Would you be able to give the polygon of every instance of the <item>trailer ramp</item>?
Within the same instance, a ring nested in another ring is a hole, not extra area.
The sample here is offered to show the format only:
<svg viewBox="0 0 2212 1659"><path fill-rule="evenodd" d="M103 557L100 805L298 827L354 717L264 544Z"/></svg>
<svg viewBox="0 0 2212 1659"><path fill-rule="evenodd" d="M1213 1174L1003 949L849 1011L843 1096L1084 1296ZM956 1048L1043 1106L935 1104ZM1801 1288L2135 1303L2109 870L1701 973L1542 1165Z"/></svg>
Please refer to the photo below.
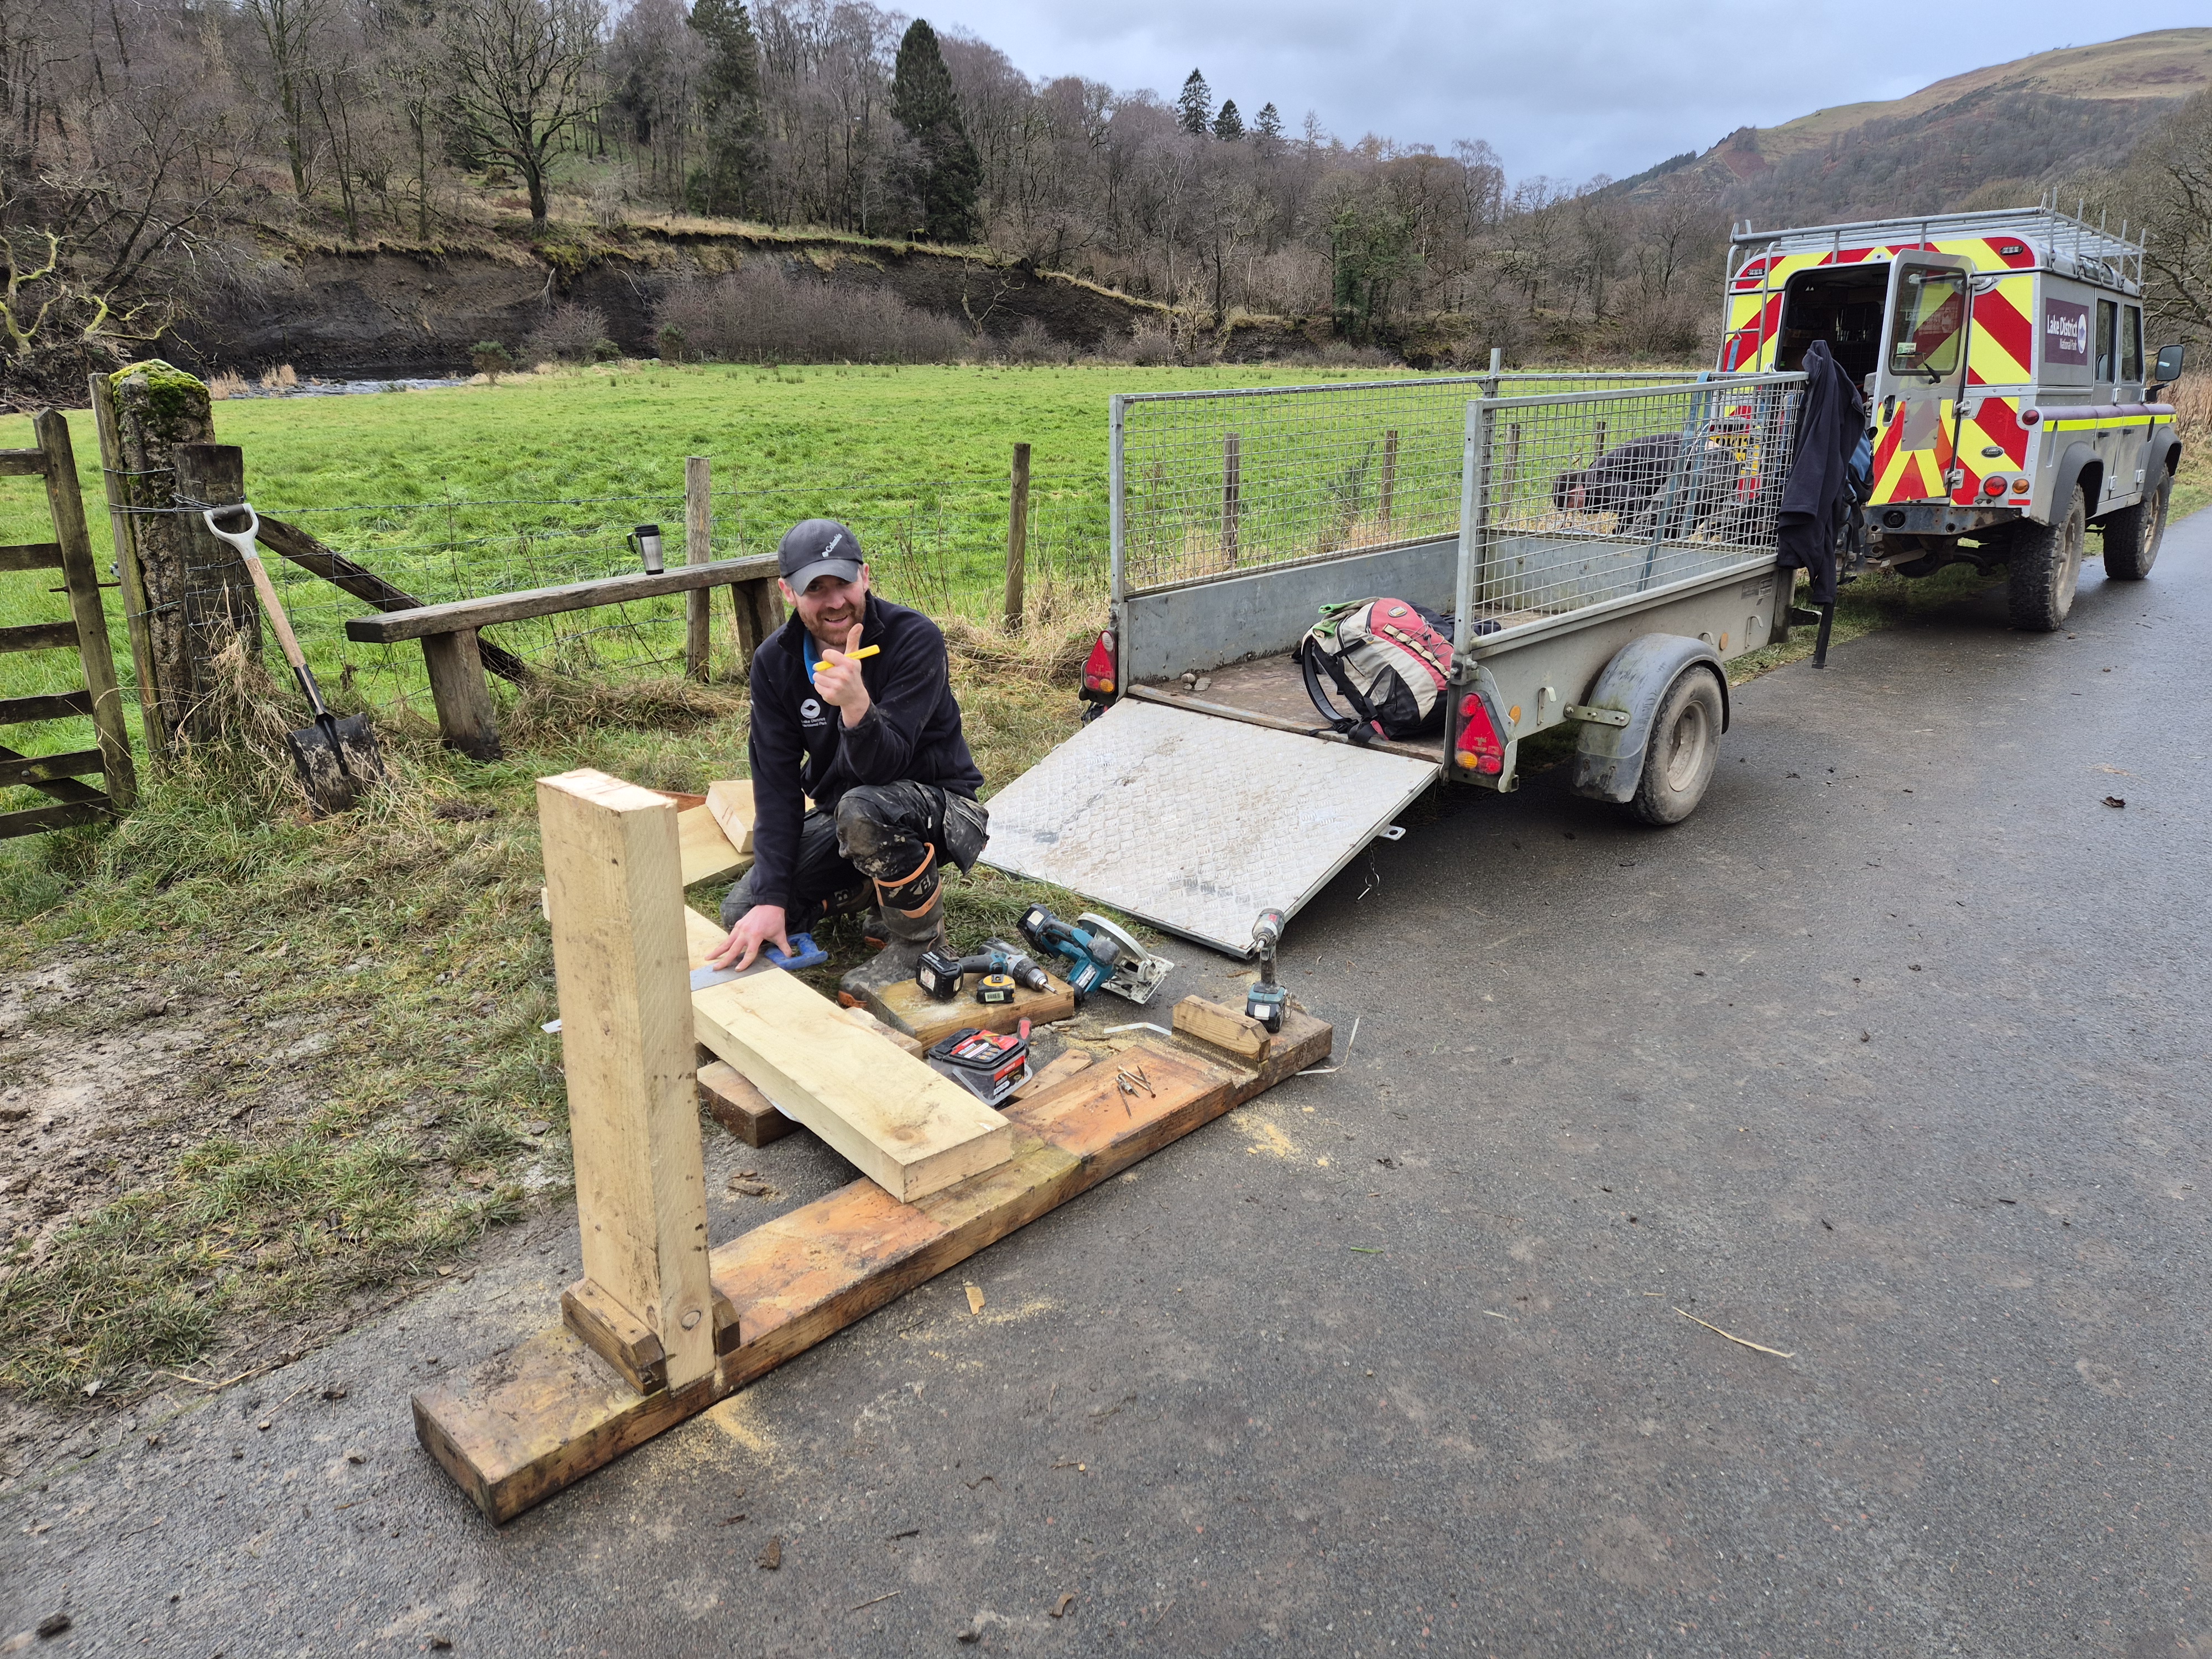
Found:
<svg viewBox="0 0 2212 1659"><path fill-rule="evenodd" d="M1279 908L1287 921L1440 775L1440 764L1125 697L988 801L991 838L981 861L1012 874L1060 885L1164 929L1237 956L1249 954L1254 921L1262 909Z"/></svg>

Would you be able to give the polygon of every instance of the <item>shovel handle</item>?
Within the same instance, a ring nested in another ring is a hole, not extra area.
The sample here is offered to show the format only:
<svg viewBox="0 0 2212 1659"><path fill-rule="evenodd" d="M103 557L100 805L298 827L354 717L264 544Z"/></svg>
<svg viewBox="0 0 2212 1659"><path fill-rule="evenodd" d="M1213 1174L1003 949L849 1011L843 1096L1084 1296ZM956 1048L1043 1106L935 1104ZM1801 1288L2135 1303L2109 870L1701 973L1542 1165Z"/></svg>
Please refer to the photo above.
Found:
<svg viewBox="0 0 2212 1659"><path fill-rule="evenodd" d="M285 659L296 672L304 669L306 661L267 572L259 559L255 547L259 520L249 503L240 503L236 507L204 510L201 515L209 532L234 548L249 573L262 605L277 635ZM248 520L247 528L241 532L226 532L216 523L217 511L243 511Z"/></svg>

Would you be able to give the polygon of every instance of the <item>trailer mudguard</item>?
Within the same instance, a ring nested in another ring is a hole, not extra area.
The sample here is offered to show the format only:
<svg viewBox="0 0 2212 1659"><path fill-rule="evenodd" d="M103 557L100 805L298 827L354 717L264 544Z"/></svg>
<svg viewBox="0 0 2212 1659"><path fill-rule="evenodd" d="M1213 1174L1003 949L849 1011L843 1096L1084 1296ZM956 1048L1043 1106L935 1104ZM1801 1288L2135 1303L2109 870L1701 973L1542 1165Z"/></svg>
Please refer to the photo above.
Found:
<svg viewBox="0 0 2212 1659"><path fill-rule="evenodd" d="M1617 803L1630 801L1639 785L1648 741L1662 702L1681 673L1698 665L1708 665L1721 689L1723 732L1731 715L1728 679L1718 651L1704 639L1653 633L1633 641L1613 657L1598 678L1588 697L1589 707L1626 712L1630 718L1624 726L1584 722L1579 738L1571 787L1579 794Z"/></svg>

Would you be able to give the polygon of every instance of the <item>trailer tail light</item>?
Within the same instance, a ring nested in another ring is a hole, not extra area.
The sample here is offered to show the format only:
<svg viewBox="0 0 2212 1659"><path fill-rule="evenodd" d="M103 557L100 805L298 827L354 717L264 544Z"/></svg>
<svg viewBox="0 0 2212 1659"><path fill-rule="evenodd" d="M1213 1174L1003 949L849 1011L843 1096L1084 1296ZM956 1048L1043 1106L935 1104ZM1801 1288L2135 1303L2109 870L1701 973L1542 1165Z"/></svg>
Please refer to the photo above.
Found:
<svg viewBox="0 0 2212 1659"><path fill-rule="evenodd" d="M1085 662L1081 695L1085 701L1103 703L1112 701L1116 692L1115 649L1115 642L1114 632L1109 629L1100 633Z"/></svg>
<svg viewBox="0 0 2212 1659"><path fill-rule="evenodd" d="M1480 694L1470 692L1462 700L1460 711L1462 725L1455 757L1459 767L1483 775L1498 775L1503 770L1504 748L1489 711Z"/></svg>
<svg viewBox="0 0 2212 1659"><path fill-rule="evenodd" d="M2006 486L2005 480L2001 477L1992 477L1985 481L1983 486L1984 493L1992 497L2003 495Z"/></svg>

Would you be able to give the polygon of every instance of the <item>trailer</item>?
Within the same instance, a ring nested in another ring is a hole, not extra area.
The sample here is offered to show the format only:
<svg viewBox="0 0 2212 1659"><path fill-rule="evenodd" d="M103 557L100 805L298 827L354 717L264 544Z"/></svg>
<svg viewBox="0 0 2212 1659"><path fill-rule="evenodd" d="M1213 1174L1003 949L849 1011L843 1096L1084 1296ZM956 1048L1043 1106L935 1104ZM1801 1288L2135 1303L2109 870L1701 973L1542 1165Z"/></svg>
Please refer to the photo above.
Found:
<svg viewBox="0 0 2212 1659"><path fill-rule="evenodd" d="M1791 575L1776 569L1776 521L1804 374L1506 375L1490 374L1291 388L1118 395L1111 404L1112 607L1103 669L1091 677L1104 712L991 801L993 866L1066 887L1169 931L1237 955L1249 951L1255 917L1270 908L1288 918L1437 781L1508 793L1518 785L1522 744L1563 724L1577 732L1571 787L1656 825L1686 818L1709 785L1729 719L1728 662L1787 636ZM1334 729L1313 702L1294 653L1324 605L1381 596L1405 599L1451 615L1455 632L1442 730L1407 742Z"/></svg>

